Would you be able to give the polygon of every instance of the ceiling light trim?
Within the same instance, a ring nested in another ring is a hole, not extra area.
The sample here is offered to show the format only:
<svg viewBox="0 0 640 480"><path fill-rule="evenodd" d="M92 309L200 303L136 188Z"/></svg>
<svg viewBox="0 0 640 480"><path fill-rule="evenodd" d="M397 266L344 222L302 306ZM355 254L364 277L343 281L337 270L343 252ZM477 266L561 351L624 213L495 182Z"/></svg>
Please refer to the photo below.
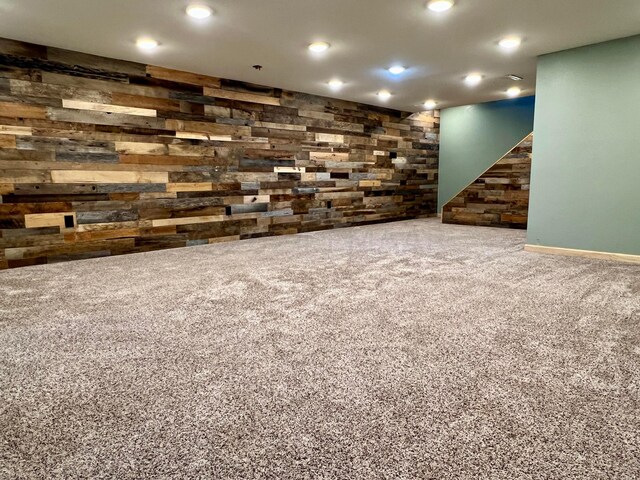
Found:
<svg viewBox="0 0 640 480"><path fill-rule="evenodd" d="M480 84L483 80L484 78L482 74L475 72L471 73L469 73L465 78L464 80L467 85L472 86L476 86Z"/></svg>
<svg viewBox="0 0 640 480"><path fill-rule="evenodd" d="M195 19L201 20L205 19L209 17L213 14L213 9L205 4L201 4L198 3L187 6L186 11L187 15Z"/></svg>
<svg viewBox="0 0 640 480"><path fill-rule="evenodd" d="M308 48L311 52L316 53L321 53L325 52L329 49L331 45L327 42L323 41L317 41L319 42L314 42L308 45Z"/></svg>
<svg viewBox="0 0 640 480"><path fill-rule="evenodd" d="M430 0L427 4L427 8L432 11L438 13L442 13L447 11L451 9L455 4L455 0Z"/></svg>
<svg viewBox="0 0 640 480"><path fill-rule="evenodd" d="M396 65L392 66L387 69L391 74L395 75L399 75L405 72L407 69L406 67L399 65Z"/></svg>
<svg viewBox="0 0 640 480"><path fill-rule="evenodd" d="M510 88L505 92L508 97L513 98L520 96L522 92L522 88L518 87L515 86Z"/></svg>
<svg viewBox="0 0 640 480"><path fill-rule="evenodd" d="M511 35L504 37L499 41L498 44L503 50L512 51L517 49L521 46L522 42L522 38L516 35Z"/></svg>
<svg viewBox="0 0 640 480"><path fill-rule="evenodd" d="M438 104L437 100L429 99L424 102L423 107L424 107L426 111L431 111L436 109Z"/></svg>
<svg viewBox="0 0 640 480"><path fill-rule="evenodd" d="M159 45L158 41L150 37L140 37L136 40L136 44L138 48L146 52L154 51Z"/></svg>

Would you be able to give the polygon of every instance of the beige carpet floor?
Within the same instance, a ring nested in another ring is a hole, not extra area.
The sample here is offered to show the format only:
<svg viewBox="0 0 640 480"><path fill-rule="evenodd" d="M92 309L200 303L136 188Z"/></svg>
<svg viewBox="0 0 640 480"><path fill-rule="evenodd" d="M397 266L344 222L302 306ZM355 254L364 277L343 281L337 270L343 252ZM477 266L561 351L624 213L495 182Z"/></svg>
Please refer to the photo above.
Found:
<svg viewBox="0 0 640 480"><path fill-rule="evenodd" d="M522 252L524 232L444 225L435 220L421 220L34 267L0 272L0 479L151 478L292 479L640 479L640 266Z"/></svg>

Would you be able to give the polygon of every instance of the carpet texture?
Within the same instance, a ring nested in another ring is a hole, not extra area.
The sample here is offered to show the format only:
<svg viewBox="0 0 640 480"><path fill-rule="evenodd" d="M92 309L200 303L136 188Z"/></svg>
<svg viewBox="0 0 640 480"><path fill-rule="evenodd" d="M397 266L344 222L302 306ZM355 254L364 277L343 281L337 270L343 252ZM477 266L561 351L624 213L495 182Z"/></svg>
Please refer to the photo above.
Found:
<svg viewBox="0 0 640 480"><path fill-rule="evenodd" d="M0 273L0 479L78 478L365 479L632 479L640 477L640 266L522 252L524 232L448 225L429 219L25 268Z"/></svg>

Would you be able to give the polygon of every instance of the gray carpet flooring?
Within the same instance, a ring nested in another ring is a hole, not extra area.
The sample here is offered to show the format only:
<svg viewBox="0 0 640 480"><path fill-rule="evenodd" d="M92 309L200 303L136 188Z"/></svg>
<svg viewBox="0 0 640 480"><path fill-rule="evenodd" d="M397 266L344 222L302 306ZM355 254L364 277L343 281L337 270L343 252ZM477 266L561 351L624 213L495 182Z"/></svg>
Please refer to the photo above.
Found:
<svg viewBox="0 0 640 480"><path fill-rule="evenodd" d="M0 272L0 479L78 478L371 479L639 479L640 475L640 266L522 252L524 232L443 224L429 219L50 265Z"/></svg>

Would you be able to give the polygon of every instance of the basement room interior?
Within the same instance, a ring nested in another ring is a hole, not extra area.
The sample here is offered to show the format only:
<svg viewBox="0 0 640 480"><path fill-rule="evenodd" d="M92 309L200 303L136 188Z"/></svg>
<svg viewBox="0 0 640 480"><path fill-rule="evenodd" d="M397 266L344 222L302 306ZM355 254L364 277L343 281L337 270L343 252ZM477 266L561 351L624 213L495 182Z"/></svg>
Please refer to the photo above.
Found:
<svg viewBox="0 0 640 480"><path fill-rule="evenodd" d="M640 3L636 0L321 0L0 0L0 479L630 479L640 479L640 241Z"/></svg>

